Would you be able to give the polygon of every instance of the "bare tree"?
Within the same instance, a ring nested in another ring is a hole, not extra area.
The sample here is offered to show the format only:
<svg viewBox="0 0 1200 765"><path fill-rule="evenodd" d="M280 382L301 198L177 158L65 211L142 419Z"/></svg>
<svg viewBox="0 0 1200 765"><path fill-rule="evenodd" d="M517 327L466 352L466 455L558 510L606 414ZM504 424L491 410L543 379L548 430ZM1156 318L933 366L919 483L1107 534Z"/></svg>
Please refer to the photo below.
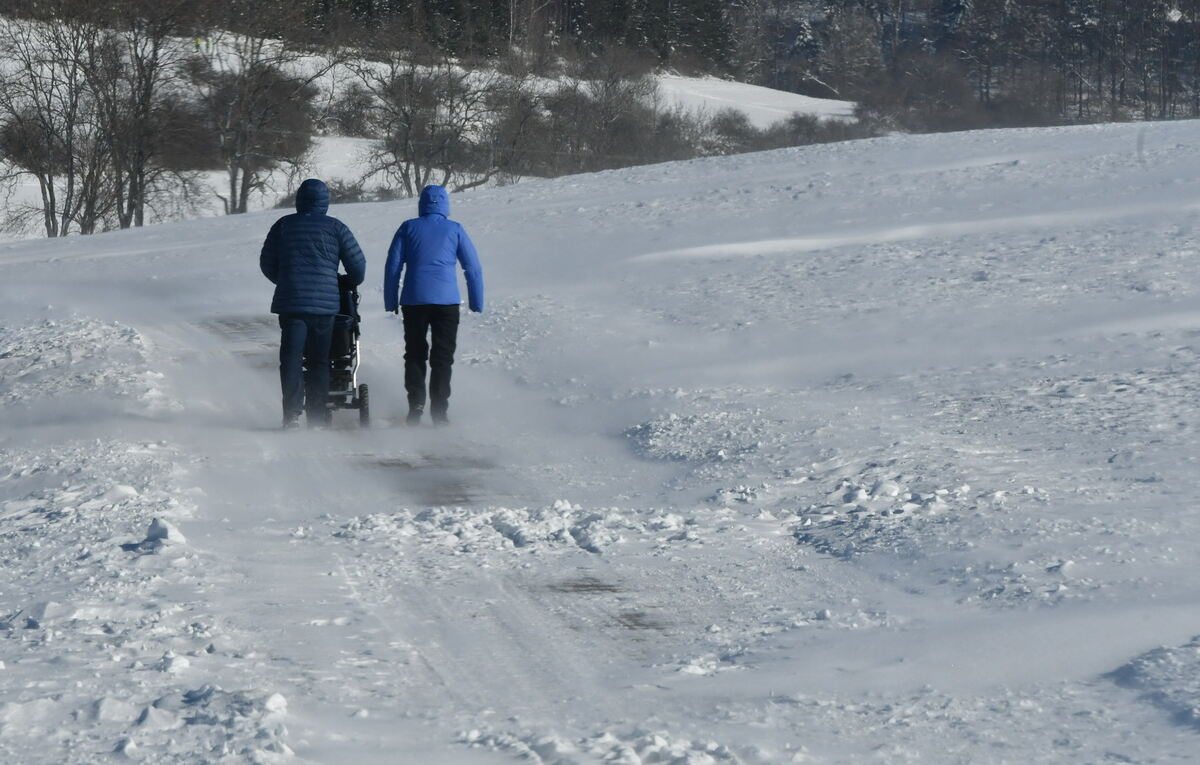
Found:
<svg viewBox="0 0 1200 765"><path fill-rule="evenodd" d="M239 17L239 32L212 29L207 36L196 40L194 53L187 66L191 83L196 91L211 143L227 176L227 194L219 195L228 214L245 213L252 195L268 187L270 171L280 167L299 167L310 147L315 129L313 103L318 91L315 83L339 62L336 48L322 50L320 55L310 55L292 40L270 36L277 29L299 28L303 18L299 8L273 4L251 4L243 7L252 15Z"/></svg>
<svg viewBox="0 0 1200 765"><path fill-rule="evenodd" d="M412 197L426 185L435 182L459 191L483 184L500 171L487 140L496 120L495 102L491 95L509 86L504 76L493 71L485 73L465 71L446 56L432 65L420 65L410 57L392 53L382 65L361 64L356 70L364 87L375 99L372 122L376 133L382 137L369 155L368 174L381 173Z"/></svg>
<svg viewBox="0 0 1200 765"><path fill-rule="evenodd" d="M820 72L823 80L833 88L833 93L842 98L856 98L879 84L885 70L883 51L880 43L881 31L877 21L871 15L859 8L835 9L829 13L826 26L827 42L821 53Z"/></svg>
<svg viewBox="0 0 1200 765"><path fill-rule="evenodd" d="M189 31L196 20L193 0L119 0L104 20L112 26L98 34L88 58L87 79L109 131L116 215L120 228L145 225L147 202L164 186L178 186L180 171L188 166L167 162L170 143L184 139L172 105L179 95L181 66L188 54L188 44L180 36Z"/></svg>
<svg viewBox="0 0 1200 765"><path fill-rule="evenodd" d="M703 120L679 107L665 106L653 79L640 74L637 58L627 51L613 50L591 59L554 84L543 83L542 89L502 110L498 134L504 140L496 144L505 148L502 158L506 175L554 176L694 157L706 149Z"/></svg>
<svg viewBox="0 0 1200 765"><path fill-rule="evenodd" d="M37 20L22 22L0 20L0 57L7 65L0 81L0 154L16 171L16 177L31 176L37 180L41 199L40 209L15 210L17 218L39 217L48 237L66 236L76 227L81 233L93 233L112 211L111 175L108 163L110 137L86 77L99 32L93 25L65 13L65 2L43 6Z"/></svg>

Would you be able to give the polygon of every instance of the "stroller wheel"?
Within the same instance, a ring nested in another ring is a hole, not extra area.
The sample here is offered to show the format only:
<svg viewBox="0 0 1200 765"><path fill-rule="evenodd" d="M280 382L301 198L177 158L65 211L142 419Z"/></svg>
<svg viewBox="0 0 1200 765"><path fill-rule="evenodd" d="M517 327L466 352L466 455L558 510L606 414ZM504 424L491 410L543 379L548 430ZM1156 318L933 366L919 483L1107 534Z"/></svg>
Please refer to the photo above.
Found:
<svg viewBox="0 0 1200 765"><path fill-rule="evenodd" d="M359 385L358 392L358 402L360 427L369 427L369 396L368 387L365 383Z"/></svg>

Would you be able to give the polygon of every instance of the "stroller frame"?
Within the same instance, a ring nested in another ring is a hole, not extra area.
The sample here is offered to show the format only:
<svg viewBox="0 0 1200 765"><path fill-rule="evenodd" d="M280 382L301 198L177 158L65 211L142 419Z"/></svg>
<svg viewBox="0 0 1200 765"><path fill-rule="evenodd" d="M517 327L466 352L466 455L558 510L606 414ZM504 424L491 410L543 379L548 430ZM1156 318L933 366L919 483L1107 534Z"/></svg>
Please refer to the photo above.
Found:
<svg viewBox="0 0 1200 765"><path fill-rule="evenodd" d="M367 384L358 382L357 374L360 362L360 327L361 321L358 309L360 297L355 284L344 273L338 277L341 302L340 310L336 317L330 352L330 386L326 405L330 410L343 409L358 409L359 421L361 427L369 427L369 393Z"/></svg>

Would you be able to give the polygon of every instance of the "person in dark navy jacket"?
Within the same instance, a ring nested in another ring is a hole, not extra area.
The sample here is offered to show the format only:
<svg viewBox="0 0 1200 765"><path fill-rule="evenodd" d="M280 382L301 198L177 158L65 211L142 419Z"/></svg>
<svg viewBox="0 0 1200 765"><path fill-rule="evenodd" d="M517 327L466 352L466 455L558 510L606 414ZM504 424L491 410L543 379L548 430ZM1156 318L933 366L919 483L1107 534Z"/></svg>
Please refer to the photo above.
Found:
<svg viewBox="0 0 1200 765"><path fill-rule="evenodd" d="M426 402L426 371L428 362L429 376L428 396L434 425L446 425L451 375L461 304L456 265L461 267L466 278L469 310L482 313L484 306L483 272L474 246L462 225L449 219L449 195L443 187L431 184L423 189L418 204L419 217L405 221L396 232L389 249L385 268L384 287L385 309L394 313L402 308L405 340L405 385L409 404L408 425L419 424Z"/></svg>
<svg viewBox="0 0 1200 765"><path fill-rule="evenodd" d="M329 354L335 315L339 312L341 301L338 279L339 262L355 285L361 284L365 276L365 257L349 228L339 220L326 214L329 206L329 193L325 183L316 179L306 179L296 194L296 213L280 218L271 228L262 247L260 258L260 270L276 286L270 310L278 315L281 329L280 366L284 428L297 427L300 413L305 410L308 427L323 427L329 424L330 412L327 406L330 367Z"/></svg>

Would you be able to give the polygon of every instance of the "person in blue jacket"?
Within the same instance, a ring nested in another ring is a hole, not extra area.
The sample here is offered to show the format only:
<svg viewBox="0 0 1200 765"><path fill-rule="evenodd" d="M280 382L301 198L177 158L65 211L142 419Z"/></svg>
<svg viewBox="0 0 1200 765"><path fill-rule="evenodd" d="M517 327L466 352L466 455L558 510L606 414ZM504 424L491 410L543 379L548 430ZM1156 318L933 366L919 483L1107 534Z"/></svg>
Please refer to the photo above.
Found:
<svg viewBox="0 0 1200 765"><path fill-rule="evenodd" d="M308 427L326 427L331 420L327 403L330 373L329 355L335 316L341 307L338 279L339 262L355 285L361 284L365 276L365 258L354 236L343 222L326 214L329 206L329 194L326 184L317 179L306 179L299 188L296 197L296 213L280 218L270 229L260 253L260 270L275 286L270 312L278 314L281 331L280 366L284 428L297 428L300 414L305 410Z"/></svg>
<svg viewBox="0 0 1200 765"><path fill-rule="evenodd" d="M419 217L405 221L396 232L388 251L384 280L385 309L394 313L402 308L405 340L405 384L409 407L407 424L419 424L426 402L426 371L428 362L431 417L435 425L447 425L448 401L451 393L450 380L459 322L461 299L458 284L456 265L460 265L465 275L470 311L482 312L484 307L483 272L474 246L462 225L449 219L449 195L443 187L431 184L423 189L418 204Z"/></svg>

